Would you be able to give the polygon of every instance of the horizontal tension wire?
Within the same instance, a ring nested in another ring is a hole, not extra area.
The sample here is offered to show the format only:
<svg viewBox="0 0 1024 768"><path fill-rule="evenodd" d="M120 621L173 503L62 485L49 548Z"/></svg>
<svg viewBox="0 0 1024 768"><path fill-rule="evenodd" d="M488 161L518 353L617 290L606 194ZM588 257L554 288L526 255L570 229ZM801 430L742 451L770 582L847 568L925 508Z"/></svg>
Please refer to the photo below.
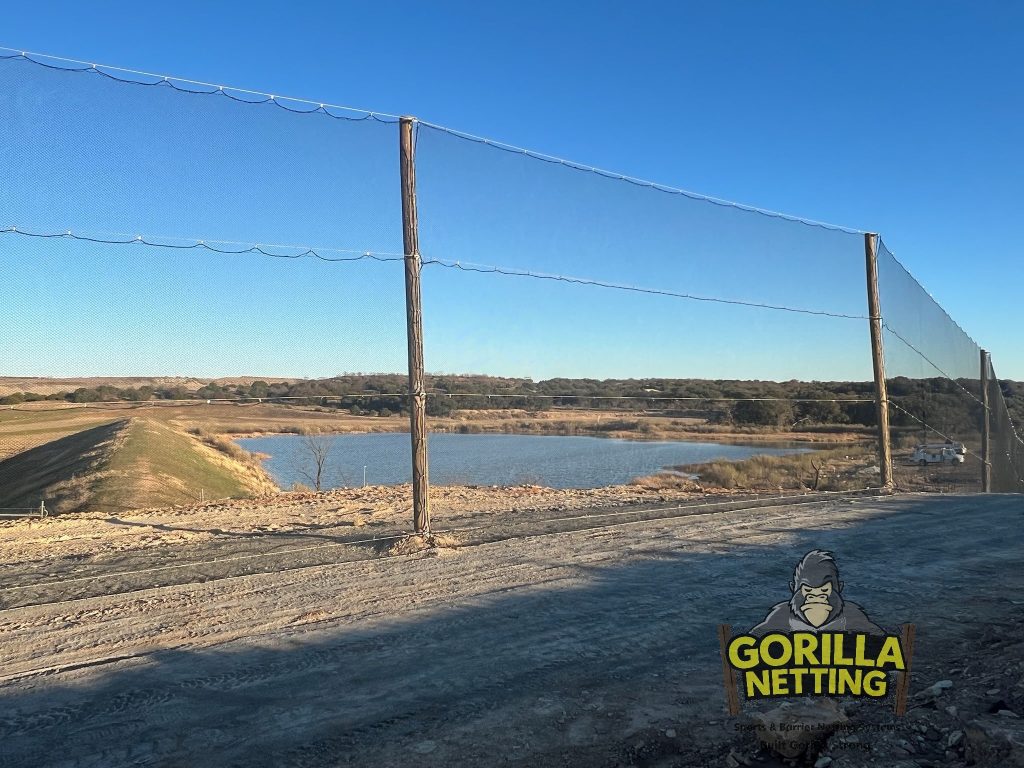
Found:
<svg viewBox="0 0 1024 768"><path fill-rule="evenodd" d="M346 251L357 255L345 257L326 257L316 249L303 246L267 246L257 245L233 250L218 248L209 244L218 241L196 240L187 244L175 244L155 241L140 235L135 236L125 235L123 240L74 234L70 231L50 233L29 232L12 225L0 230L0 234L12 234L45 239L68 239L94 243L125 246L138 245L179 250L202 249L216 253L234 255L253 253L284 259L313 258L326 262L352 262L366 260L382 262L395 262L405 260L403 255L352 251ZM422 263L462 271L546 280L703 302L731 305L845 319L867 320L868 316L839 313L717 297L712 297L615 283L585 278L534 272L525 270L436 259L423 259ZM284 254L266 250L271 247L284 248L306 248L300 254ZM339 249L321 249L320 251L346 252Z"/></svg>
<svg viewBox="0 0 1024 768"><path fill-rule="evenodd" d="M399 116L377 111L371 111L292 97L285 97L252 90L157 74L107 65L99 65L82 61L0 47L0 50L12 51L12 55L0 55L0 60L23 60L44 68L63 72L96 74L120 83L151 87L168 87L178 92L196 95L218 95L226 97L233 101L251 105L272 104L286 111L299 114L322 114L333 119L354 122L369 120L389 124L398 122ZM114 71L156 79L151 82L116 76ZM287 106L285 102L313 105L313 109L297 109ZM339 110L363 115L359 117L336 114L329 110ZM57 62L65 62L76 66L65 66L44 62L42 58ZM244 94L261 97L257 99L243 98L234 94ZM178 84L196 85L207 90L184 87Z"/></svg>
<svg viewBox="0 0 1024 768"><path fill-rule="evenodd" d="M511 268L437 259L423 259L423 265L437 265L462 271L539 279L598 287L705 302L717 303L828 317L847 319L868 320L868 316L832 312L741 300L711 297L609 282L586 278L536 272Z"/></svg>
<svg viewBox="0 0 1024 768"><path fill-rule="evenodd" d="M0 56L0 60L23 60L44 68L73 73L94 73L121 83L152 87L159 86L168 87L179 92L196 95L221 95L240 103L257 105L270 103L289 112L304 114L319 113L338 120L355 121L373 120L384 123L395 123L400 119L399 115L324 103L306 99L278 96L268 93L107 65L103 65L45 54L27 52L0 46L0 50L10 51L12 55ZM425 121L417 120L417 128L421 125L466 140L549 163L673 195L677 195L698 201L813 227L850 234L864 234L864 230L841 226L714 197L610 171ZM154 79L149 81L116 76L114 71ZM296 109L288 106L283 102L310 105L312 109ZM360 114L360 117L334 114L331 109ZM256 99L242 98L232 94L246 94L260 98ZM53 62L64 62L73 66L62 66L42 60ZM198 86L204 90L186 87L179 84Z"/></svg>
<svg viewBox="0 0 1024 768"><path fill-rule="evenodd" d="M176 250L188 250L199 249L227 255L259 254L273 258L288 259L313 258L325 262L336 263L369 260L384 262L404 261L404 255L328 248L316 249L304 246L268 245L255 244L242 249L223 249L209 243L232 244L231 241L197 240L180 244L161 242L138 235L134 236L124 235L125 240L75 234L70 231L51 233L30 232L13 226L0 229L0 234L14 234L28 237L46 239L67 239L100 244L129 246L136 245ZM268 248L279 248L304 249L299 254L284 254L266 250ZM323 255L322 251L349 253L356 255L340 257L332 257ZM188 240L184 238L165 238L169 239ZM245 243L232 243L238 245L245 245Z"/></svg>

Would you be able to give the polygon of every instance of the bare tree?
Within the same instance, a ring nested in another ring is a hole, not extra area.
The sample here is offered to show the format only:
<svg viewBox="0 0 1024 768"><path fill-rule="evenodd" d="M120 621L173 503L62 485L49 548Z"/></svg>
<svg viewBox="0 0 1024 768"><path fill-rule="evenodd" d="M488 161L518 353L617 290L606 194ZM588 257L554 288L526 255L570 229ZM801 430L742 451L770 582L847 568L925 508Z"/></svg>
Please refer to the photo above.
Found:
<svg viewBox="0 0 1024 768"><path fill-rule="evenodd" d="M332 436L321 434L309 434L304 437L302 443L302 451L306 461L299 469L300 474L309 481L317 492L321 490L323 474L333 442Z"/></svg>

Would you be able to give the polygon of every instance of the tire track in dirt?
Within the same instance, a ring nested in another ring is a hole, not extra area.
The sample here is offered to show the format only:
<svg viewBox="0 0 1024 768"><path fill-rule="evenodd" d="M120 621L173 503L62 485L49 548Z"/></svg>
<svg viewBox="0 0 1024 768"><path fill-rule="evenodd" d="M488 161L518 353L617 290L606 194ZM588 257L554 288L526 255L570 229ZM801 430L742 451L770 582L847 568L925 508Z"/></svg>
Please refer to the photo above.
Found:
<svg viewBox="0 0 1024 768"><path fill-rule="evenodd" d="M755 615L777 600L776 584L761 585L737 602L752 574L780 574L773 548L809 531L829 545L859 548L862 560L882 562L917 532L932 558L946 563L927 570L913 590L884 594L892 612L931 601L956 562L965 591L980 590L1020 545L998 524L1008 513L1001 507L968 517L969 502L893 515L900 503L874 499L861 505L789 510L776 515L754 510L711 519L658 521L600 530L523 538L465 549L449 559L426 555L321 568L279 577L255 576L133 597L96 598L75 605L82 618L61 613L59 605L17 611L34 614L29 636L44 630L47 618L69 621L63 632L74 635L90 620L99 635L110 629L109 616L127 610L123 625L135 632L107 645L122 652L147 638L155 627L173 624L206 605L210 618L236 604L230 624L207 634L199 618L182 635L171 632L146 661L32 679L35 692L14 680L0 687L0 695L17 700L0 721L0 760L35 753L30 745L45 742L83 759L102 757L106 762L179 760L191 765L334 765L343 754L355 762L429 764L473 754L474 743L494 738L512 750L497 723L538 734L538 747L578 726L575 739L620 738L634 714L620 703L635 695L662 710L678 698L680 690L714 692L717 672L713 623L745 613ZM597 721L580 702L582 685L602 686L613 716ZM537 697L552 694L570 714L565 722L529 714ZM282 623L290 614L320 609L329 615L312 630ZM68 641L36 645L43 659L65 657ZM429 755L407 751L437 732ZM880 600L878 577L856 588ZM953 520L958 524L957 538L939 538ZM197 743L178 743L182 732L193 734ZM5 624L0 639L10 648ZM851 567L864 570L850 554Z"/></svg>

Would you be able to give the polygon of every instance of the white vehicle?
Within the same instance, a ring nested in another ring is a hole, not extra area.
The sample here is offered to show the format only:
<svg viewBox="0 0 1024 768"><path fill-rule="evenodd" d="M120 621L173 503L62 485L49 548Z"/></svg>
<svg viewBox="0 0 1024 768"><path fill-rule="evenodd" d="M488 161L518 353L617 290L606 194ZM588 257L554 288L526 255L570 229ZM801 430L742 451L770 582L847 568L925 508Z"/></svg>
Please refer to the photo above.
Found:
<svg viewBox="0 0 1024 768"><path fill-rule="evenodd" d="M964 455L966 451L964 444L960 442L954 442L950 440L944 443L928 443L916 446L916 448L938 449L945 448L952 448L957 454Z"/></svg>
<svg viewBox="0 0 1024 768"><path fill-rule="evenodd" d="M947 463L954 464L962 464L965 460L964 454L957 451L954 445L944 444L940 445L920 445L915 448L911 461L922 466Z"/></svg>

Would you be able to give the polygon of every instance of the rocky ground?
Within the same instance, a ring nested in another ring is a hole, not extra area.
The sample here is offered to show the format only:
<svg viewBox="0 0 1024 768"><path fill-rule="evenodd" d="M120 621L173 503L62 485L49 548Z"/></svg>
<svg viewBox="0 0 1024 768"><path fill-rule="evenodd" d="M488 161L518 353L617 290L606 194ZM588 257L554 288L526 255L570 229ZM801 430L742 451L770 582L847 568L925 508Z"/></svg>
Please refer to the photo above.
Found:
<svg viewBox="0 0 1024 768"><path fill-rule="evenodd" d="M824 702L805 699L773 709L753 707L733 723L736 733L708 734L708 741L683 756L665 748L664 734L657 734L644 748L654 745L661 758L656 764L667 766L703 765L748 766L813 766L817 768L929 768L973 766L1024 766L1024 618L1018 609L1001 620L967 631L948 647L914 662L912 692L905 717L895 718L891 706L850 699ZM771 744L784 729L767 734L758 723L774 721L788 725L787 740L796 744L794 757L783 755ZM817 733L799 730L803 725L834 724L820 739Z"/></svg>
<svg viewBox="0 0 1024 768"><path fill-rule="evenodd" d="M752 717L766 707L745 706L739 718L726 715L716 625L753 626L786 592L794 563L812 547L835 551L847 591L882 626L917 625L909 714L896 719L888 702L840 702L834 718L843 728L791 759L802 766L1021 765L1022 662L1022 502L1020 497L907 495L715 501L643 497L645 503L583 508L585 494L518 489L516 499L484 489L456 489L467 505L460 513L438 501L438 522L462 530L436 547L412 552L383 539L350 558L351 538L409 520L400 491L361 490L365 497L296 495L263 509L257 501L0 526L3 559L0 618L0 766L563 766L779 766L786 759L758 745ZM274 566L236 570L248 557ZM307 562L302 547L333 555Z"/></svg>

